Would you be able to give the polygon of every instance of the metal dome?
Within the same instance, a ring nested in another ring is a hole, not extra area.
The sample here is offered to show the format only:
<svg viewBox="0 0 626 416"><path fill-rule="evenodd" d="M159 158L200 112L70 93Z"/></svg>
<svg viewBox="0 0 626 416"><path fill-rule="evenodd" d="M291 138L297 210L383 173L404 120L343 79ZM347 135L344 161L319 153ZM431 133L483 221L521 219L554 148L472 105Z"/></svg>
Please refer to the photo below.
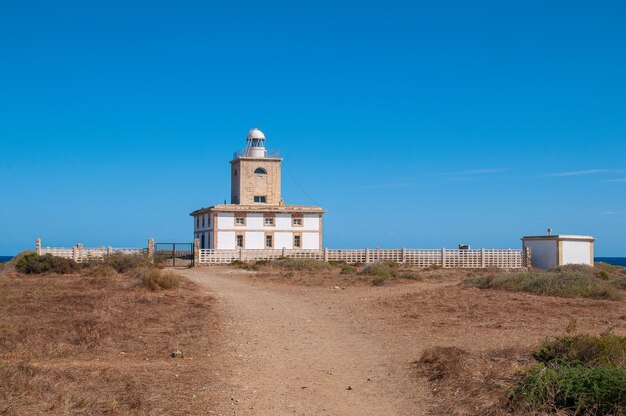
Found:
<svg viewBox="0 0 626 416"><path fill-rule="evenodd" d="M255 139L258 140L265 140L265 136L262 131L261 131L257 128L252 128L249 132L247 138L249 140Z"/></svg>

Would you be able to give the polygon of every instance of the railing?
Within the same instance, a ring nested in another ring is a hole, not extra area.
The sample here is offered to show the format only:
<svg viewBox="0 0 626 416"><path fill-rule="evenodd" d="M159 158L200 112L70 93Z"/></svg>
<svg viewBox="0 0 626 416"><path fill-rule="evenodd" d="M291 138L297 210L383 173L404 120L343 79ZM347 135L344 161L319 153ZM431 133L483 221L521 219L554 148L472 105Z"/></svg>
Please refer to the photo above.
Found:
<svg viewBox="0 0 626 416"><path fill-rule="evenodd" d="M114 248L110 247L90 248L77 247L71 248L47 247L41 247L40 252L41 255L49 254L58 257L68 258L80 263L88 261L102 261L107 255L120 254L143 254L147 252L147 249L141 248Z"/></svg>
<svg viewBox="0 0 626 416"><path fill-rule="evenodd" d="M278 150L268 151L266 149L264 157L269 158L278 158L280 154ZM240 157L246 157L246 149L241 149L233 153L233 159L236 159Z"/></svg>
<svg viewBox="0 0 626 416"><path fill-rule="evenodd" d="M198 264L227 264L236 260L245 261L271 260L283 257L296 258L307 258L326 261L334 261L354 264L359 263L363 264L381 261L390 261L407 264L421 268L425 268L433 266L447 268L490 268L517 269L525 267L525 257L522 250L508 249L451 250L447 249L420 250L410 249L344 249L332 250L328 249L320 250L224 250L200 249Z"/></svg>

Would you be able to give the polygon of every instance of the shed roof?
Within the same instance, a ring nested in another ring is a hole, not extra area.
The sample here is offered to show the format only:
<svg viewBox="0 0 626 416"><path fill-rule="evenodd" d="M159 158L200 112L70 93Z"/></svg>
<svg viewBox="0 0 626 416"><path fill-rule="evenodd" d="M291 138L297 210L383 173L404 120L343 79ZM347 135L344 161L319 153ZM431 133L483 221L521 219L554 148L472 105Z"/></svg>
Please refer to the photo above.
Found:
<svg viewBox="0 0 626 416"><path fill-rule="evenodd" d="M591 236L576 235L560 234L552 235L528 236L523 236L521 240L560 240L581 241L595 241L595 238Z"/></svg>

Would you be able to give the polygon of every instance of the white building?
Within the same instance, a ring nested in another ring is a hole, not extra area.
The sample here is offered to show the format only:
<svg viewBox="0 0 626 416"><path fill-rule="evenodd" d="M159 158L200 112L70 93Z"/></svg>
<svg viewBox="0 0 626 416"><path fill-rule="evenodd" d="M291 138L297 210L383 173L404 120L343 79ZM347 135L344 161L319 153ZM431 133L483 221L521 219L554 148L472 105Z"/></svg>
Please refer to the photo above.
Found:
<svg viewBox="0 0 626 416"><path fill-rule="evenodd" d="M231 203L213 206L196 210L190 214L194 219L194 238L200 239L200 248L233 250L237 248L252 249L322 249L322 216L326 211L319 207L313 206L286 205L281 197L281 159L275 154L269 155L265 147L266 138L260 130L253 128L247 136L246 148L237 152L231 162Z"/></svg>
<svg viewBox="0 0 626 416"><path fill-rule="evenodd" d="M594 266L594 238L590 236L570 235L555 235L549 234L541 236L526 236L522 237L522 243L524 248L529 247L531 251L531 263L533 267L544 269L548 269L569 264L580 264Z"/></svg>

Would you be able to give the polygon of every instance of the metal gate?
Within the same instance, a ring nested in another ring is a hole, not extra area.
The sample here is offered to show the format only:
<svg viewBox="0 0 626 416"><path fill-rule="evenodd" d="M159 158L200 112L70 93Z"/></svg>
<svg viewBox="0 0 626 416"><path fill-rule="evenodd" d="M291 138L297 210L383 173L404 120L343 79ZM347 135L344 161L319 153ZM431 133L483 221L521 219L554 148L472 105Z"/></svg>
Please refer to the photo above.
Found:
<svg viewBox="0 0 626 416"><path fill-rule="evenodd" d="M168 267L181 267L181 268L194 266L194 243L156 243L154 252L155 262L158 265Z"/></svg>

